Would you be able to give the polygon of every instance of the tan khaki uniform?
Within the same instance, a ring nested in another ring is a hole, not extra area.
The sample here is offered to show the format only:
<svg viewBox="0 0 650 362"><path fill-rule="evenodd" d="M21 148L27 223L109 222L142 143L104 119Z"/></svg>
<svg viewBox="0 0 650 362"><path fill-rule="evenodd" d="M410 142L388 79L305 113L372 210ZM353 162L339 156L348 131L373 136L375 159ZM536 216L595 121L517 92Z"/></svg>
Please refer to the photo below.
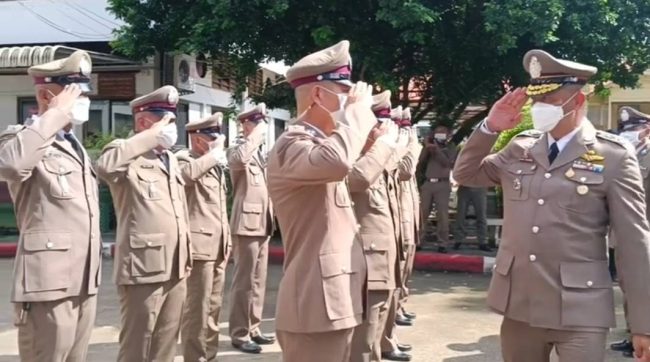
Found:
<svg viewBox="0 0 650 362"><path fill-rule="evenodd" d="M186 292L185 278L191 266L188 214L184 187L185 183L176 159L170 151L164 151L169 160L169 170L153 150L158 144L156 130L149 129L141 132L126 140L116 140L107 145L97 162L98 174L109 184L113 199L117 218L116 246L114 264L114 276L120 298L122 323L118 361L172 361L174 354Z"/></svg>
<svg viewBox="0 0 650 362"><path fill-rule="evenodd" d="M355 132L355 127L340 127L329 138L307 124L299 123L280 136L270 154L269 161L269 191L276 208L285 248L284 274L279 286L276 315L276 327L285 362L313 361L340 362L348 361L353 328L362 323L363 299L365 294L366 266L363 249L364 242L358 237L358 229L346 180L349 171L359 154L366 139ZM314 341L329 341L321 345ZM366 135L371 128L363 130Z"/></svg>
<svg viewBox="0 0 650 362"><path fill-rule="evenodd" d="M376 141L374 145L356 162L348 177L348 182L355 212L360 228L360 236L363 243L364 254L368 270L367 285L368 285L367 312L364 322L355 328L353 339L351 361L381 361L381 349L380 344L383 331L388 315L390 303L395 289L397 250L393 221L390 208L385 168L394 153L394 149L382 141Z"/></svg>
<svg viewBox="0 0 650 362"><path fill-rule="evenodd" d="M617 249L621 277L627 299L632 333L645 334L650 333L650 316L647 312L647 304L650 299L650 241L642 180L636 158L625 146L622 139L596 129L585 119L579 130L549 167L547 135L525 133L516 138L500 153L488 155L497 137L480 130L475 131L462 151L454 170L454 176L459 183L474 187L483 187L500 184L504 193L504 230L488 295L488 305L506 318L502 330L502 345L507 362L526 355L529 361L545 361L549 356L525 354L519 347L528 338L528 343L547 343L521 332L521 323L531 331L541 330L574 332L561 334L565 338L602 334L615 325L612 282L609 276L606 239L608 226L616 230L619 242ZM604 345L595 338L581 350L597 361L604 352ZM602 172L587 169L584 159L595 156L602 158ZM576 353L567 352L565 356L559 355L562 361ZM564 339L552 342L562 346Z"/></svg>
<svg viewBox="0 0 650 362"><path fill-rule="evenodd" d="M263 141L257 134L252 134L239 144L229 149L227 155L233 187L233 204L230 224L233 236L233 249L235 262L231 293L231 308L229 321L230 335L233 343L240 344L261 333L259 329L261 322L265 296L268 256L268 242L273 229L273 211L268 194L266 176L266 163L260 153L260 147Z"/></svg>
<svg viewBox="0 0 650 362"><path fill-rule="evenodd" d="M200 157L189 151L182 151L176 154L185 184L185 189L187 200L192 244L191 249L193 268L187 280L187 297L184 310L182 330L183 356L186 361L198 361L202 358L207 361L216 358L219 338L218 322L221 309L226 268L230 249L230 238L226 200L227 185L223 168L217 166L217 160L210 153Z"/></svg>
<svg viewBox="0 0 650 362"><path fill-rule="evenodd" d="M0 134L0 180L7 182L14 205L20 236L14 267L14 280L11 296L18 328L19 349L22 361L85 361L88 343L95 318L97 290L100 282L101 248L99 221L97 180L90 161L80 144L83 160L63 136L62 128L71 121L56 108L46 112L29 127L20 126Z"/></svg>
<svg viewBox="0 0 650 362"><path fill-rule="evenodd" d="M457 150L454 144L450 143L443 148L439 147L435 149L425 147L420 156L420 160L423 164L425 175L425 181L420 190L421 202L421 218L423 223L422 232L426 232L428 220L434 203L436 208L436 225L438 241L442 246L448 246L449 242L449 205L451 189L450 179L450 172L454 164L457 154Z"/></svg>

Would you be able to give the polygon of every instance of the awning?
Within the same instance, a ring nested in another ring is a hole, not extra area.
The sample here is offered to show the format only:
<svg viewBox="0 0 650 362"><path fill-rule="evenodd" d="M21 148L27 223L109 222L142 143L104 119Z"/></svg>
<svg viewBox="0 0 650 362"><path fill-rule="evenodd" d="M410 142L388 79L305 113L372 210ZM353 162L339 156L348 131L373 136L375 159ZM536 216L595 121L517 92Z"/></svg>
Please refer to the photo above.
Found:
<svg viewBox="0 0 650 362"><path fill-rule="evenodd" d="M34 65L42 64L66 57L79 49L59 45L51 46L46 46L4 47L0 49L0 74L21 74L25 73L25 69ZM136 70L140 67L140 63L110 54L101 53L99 52L87 51L91 57L93 64L93 69L98 70L107 67L116 68L118 67L125 71L127 67Z"/></svg>

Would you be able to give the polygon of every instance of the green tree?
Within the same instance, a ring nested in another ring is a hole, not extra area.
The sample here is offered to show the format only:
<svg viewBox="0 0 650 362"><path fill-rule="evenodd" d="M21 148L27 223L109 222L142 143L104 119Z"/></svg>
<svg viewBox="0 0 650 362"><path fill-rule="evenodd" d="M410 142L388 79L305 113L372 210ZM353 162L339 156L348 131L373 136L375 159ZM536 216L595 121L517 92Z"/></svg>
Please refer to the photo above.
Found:
<svg viewBox="0 0 650 362"><path fill-rule="evenodd" d="M110 10L127 24L118 30L114 45L119 51L138 59L165 51L200 52L226 58L235 67L238 84L254 73L258 63L265 60L284 60L290 64L308 53L343 39L351 40L356 79L367 81L382 89L391 89L395 95L394 104L406 105L412 97L419 98L412 105L415 120L426 119L452 126L469 105L481 105L487 108L504 93L504 83L514 86L524 85L527 80L520 61L527 50L539 47L565 58L574 59L597 66L601 69L595 81L598 86L609 80L626 87L635 86L639 76L650 64L650 2L646 0L369 0L363 1L315 0L110 0ZM268 99L269 104L283 106L292 99L287 84L268 88L259 100ZM464 132L487 114L484 110L462 125ZM409 81L417 89L408 95Z"/></svg>

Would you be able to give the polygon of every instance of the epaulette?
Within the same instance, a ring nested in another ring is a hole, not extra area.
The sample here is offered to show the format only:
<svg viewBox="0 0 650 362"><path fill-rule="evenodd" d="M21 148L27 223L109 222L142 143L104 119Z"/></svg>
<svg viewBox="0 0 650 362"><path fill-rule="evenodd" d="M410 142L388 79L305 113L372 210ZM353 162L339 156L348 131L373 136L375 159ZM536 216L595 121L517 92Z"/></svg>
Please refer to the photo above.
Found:
<svg viewBox="0 0 650 362"><path fill-rule="evenodd" d="M126 141L123 139L115 139L109 143L102 149L102 153L109 149L116 148L123 144Z"/></svg>
<svg viewBox="0 0 650 362"><path fill-rule="evenodd" d="M21 131L27 127L23 125L9 125L6 130L1 133L0 134L0 142L12 138Z"/></svg>
<svg viewBox="0 0 650 362"><path fill-rule="evenodd" d="M600 139L606 140L616 144L623 147L628 147L627 141L621 137L610 133L599 130L596 130L596 136Z"/></svg>
<svg viewBox="0 0 650 362"><path fill-rule="evenodd" d="M178 150L174 153L178 160L185 160L190 161L192 158L189 149L183 148Z"/></svg>
<svg viewBox="0 0 650 362"><path fill-rule="evenodd" d="M533 129L527 129L529 130L525 130L517 134L515 137L526 137L539 138L543 136L543 132Z"/></svg>

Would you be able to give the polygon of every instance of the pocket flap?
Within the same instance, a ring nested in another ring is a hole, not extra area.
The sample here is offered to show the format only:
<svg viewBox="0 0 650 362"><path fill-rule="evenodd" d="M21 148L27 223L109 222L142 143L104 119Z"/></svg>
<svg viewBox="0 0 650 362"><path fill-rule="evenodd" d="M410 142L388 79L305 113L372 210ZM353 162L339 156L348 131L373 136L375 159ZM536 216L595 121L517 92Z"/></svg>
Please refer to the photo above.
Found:
<svg viewBox="0 0 650 362"><path fill-rule="evenodd" d="M142 180L150 182L158 181L166 177L162 172L163 171L157 171L160 169L157 167L150 168L152 169L146 168L147 169L142 168L138 169L137 172L138 177Z"/></svg>
<svg viewBox="0 0 650 362"><path fill-rule="evenodd" d="M151 247L158 247L164 245L164 240L165 234L160 233L158 234L130 234L130 244L131 248L136 249L146 248Z"/></svg>
<svg viewBox="0 0 650 362"><path fill-rule="evenodd" d="M60 162L52 158L47 158L49 159L44 159L43 162L44 167L48 172L59 175L66 175L72 173L72 168L65 165L65 163Z"/></svg>
<svg viewBox="0 0 650 362"><path fill-rule="evenodd" d="M591 185L596 185L604 183L604 178L602 174L585 170L580 170L574 169L573 173L570 177L565 174L566 178L572 181L580 184Z"/></svg>
<svg viewBox="0 0 650 362"><path fill-rule="evenodd" d="M54 232L50 233L43 232L41 233L28 233L23 235L23 250L30 251L59 250L67 250L71 248L71 238L70 233L56 233Z"/></svg>
<svg viewBox="0 0 650 362"><path fill-rule="evenodd" d="M510 252L506 250L500 250L497 255L494 267L494 270L498 273L504 276L508 275L514 260L514 255Z"/></svg>
<svg viewBox="0 0 650 362"><path fill-rule="evenodd" d="M537 168L536 164L531 162L532 163L517 163L510 165L507 169L508 172L514 175L526 175L533 174L536 172L536 168Z"/></svg>
<svg viewBox="0 0 650 362"><path fill-rule="evenodd" d="M560 267L561 281L563 286L569 288L612 288L612 282L608 267L607 261L592 261L590 262L569 262L561 263Z"/></svg>
<svg viewBox="0 0 650 362"><path fill-rule="evenodd" d="M346 255L342 253L331 253L319 255L319 259L321 271L321 275L326 278L344 274L351 274L357 272L359 269L359 267L352 264L350 255Z"/></svg>
<svg viewBox="0 0 650 362"><path fill-rule="evenodd" d="M190 231L191 233L195 233L207 235L211 235L214 234L214 230L210 228L204 227L192 227Z"/></svg>
<svg viewBox="0 0 650 362"><path fill-rule="evenodd" d="M251 213L260 214L262 213L263 205L258 203L250 203L244 202L243 205L243 212L246 213Z"/></svg>
<svg viewBox="0 0 650 362"><path fill-rule="evenodd" d="M361 239L363 244L364 251L385 251L389 250L389 246L392 241L390 235L380 234L360 234Z"/></svg>

